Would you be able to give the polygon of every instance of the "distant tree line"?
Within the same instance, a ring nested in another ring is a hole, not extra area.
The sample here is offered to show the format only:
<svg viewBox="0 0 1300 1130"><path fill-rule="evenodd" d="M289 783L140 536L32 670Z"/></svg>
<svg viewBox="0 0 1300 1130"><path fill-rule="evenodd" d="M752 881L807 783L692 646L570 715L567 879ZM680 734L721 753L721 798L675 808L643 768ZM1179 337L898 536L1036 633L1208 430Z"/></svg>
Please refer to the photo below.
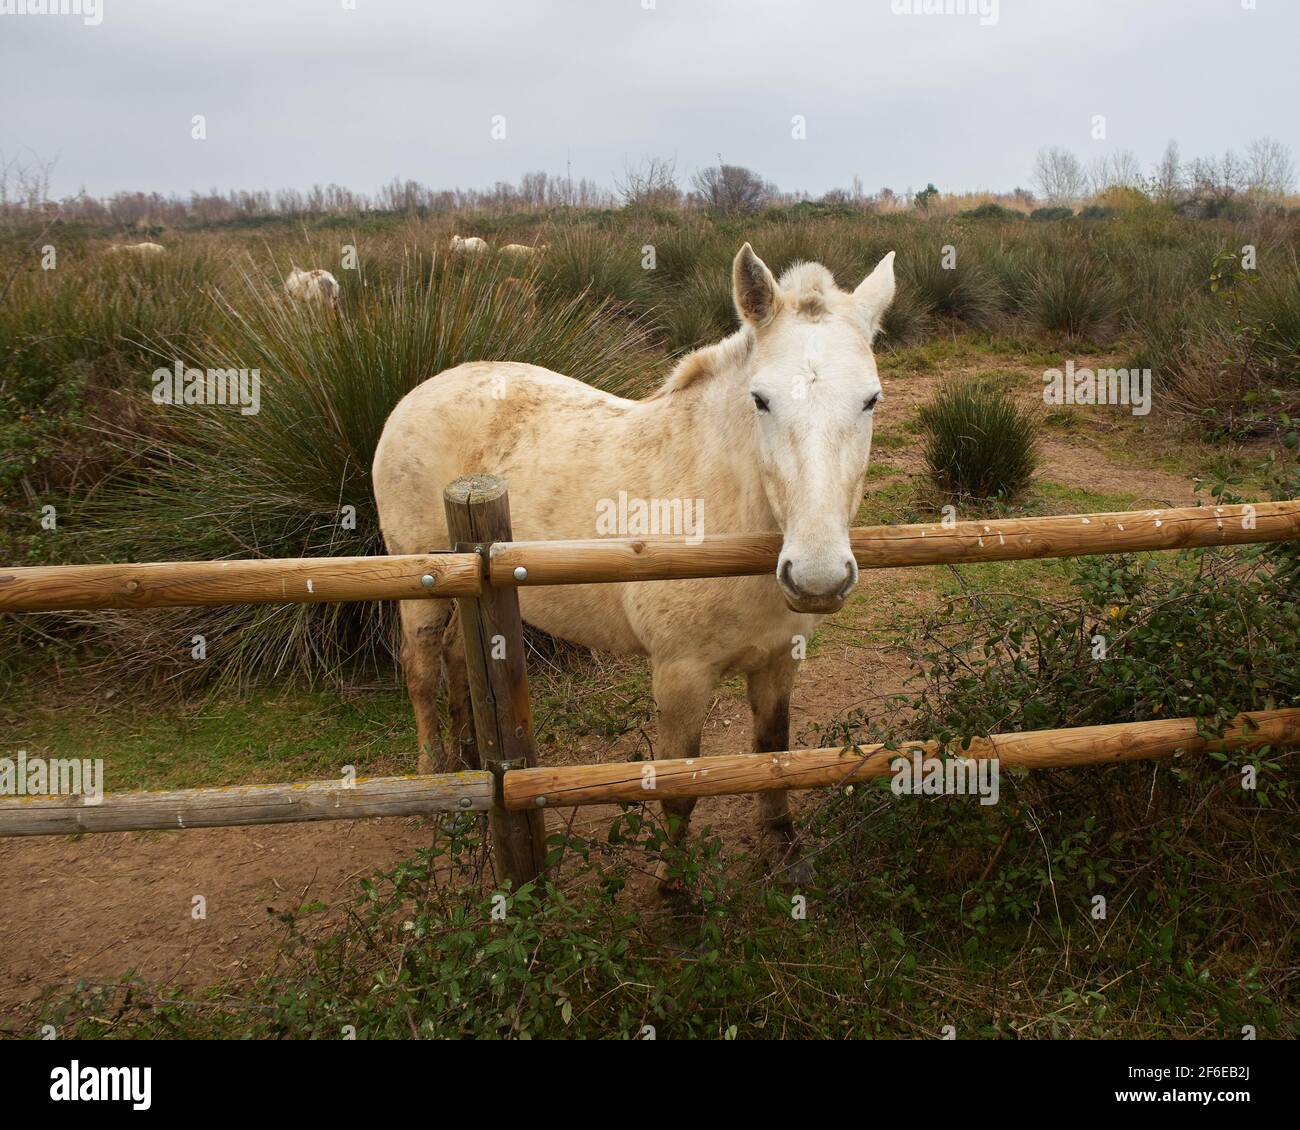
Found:
<svg viewBox="0 0 1300 1130"><path fill-rule="evenodd" d="M816 198L803 191L784 192L749 168L724 161L695 171L683 188L673 158L653 157L626 166L611 190L592 181L538 171L525 174L517 184L499 182L487 189L436 189L414 180L394 179L372 195L334 184L316 185L304 192L296 189L192 193L187 197L123 191L100 199L83 192L56 202L50 198L52 163L0 157L0 222L23 223L50 216L121 228L172 227L220 223L280 216L356 216L372 212L429 215L460 213L548 213L568 209L696 210L726 216L753 214L768 206L808 204L873 213L913 209L928 213L946 202L999 201L1025 211L1041 203L1053 208L1071 207L1119 188L1133 190L1185 213L1213 216L1234 208L1278 201L1295 190L1295 167L1288 149L1271 137L1252 140L1244 151L1183 161L1177 143L1171 140L1160 160L1146 173L1133 150L1118 148L1085 164L1072 151L1055 145L1038 150L1031 180L1038 193L1018 187L1009 193L945 195L934 185L898 193L887 186L870 195L856 176L849 189L833 189Z"/></svg>
<svg viewBox="0 0 1300 1130"><path fill-rule="evenodd" d="M1070 206L1113 189L1133 189L1182 211L1216 214L1230 202L1257 203L1280 200L1295 190L1295 168L1289 149L1276 140L1267 137L1251 140L1242 156L1230 149L1219 156L1198 157L1184 163L1177 141L1170 140L1160 160L1147 175L1131 149L1119 149L1085 164L1071 151L1061 147L1047 147L1037 151L1033 180L1044 201L1051 206Z"/></svg>

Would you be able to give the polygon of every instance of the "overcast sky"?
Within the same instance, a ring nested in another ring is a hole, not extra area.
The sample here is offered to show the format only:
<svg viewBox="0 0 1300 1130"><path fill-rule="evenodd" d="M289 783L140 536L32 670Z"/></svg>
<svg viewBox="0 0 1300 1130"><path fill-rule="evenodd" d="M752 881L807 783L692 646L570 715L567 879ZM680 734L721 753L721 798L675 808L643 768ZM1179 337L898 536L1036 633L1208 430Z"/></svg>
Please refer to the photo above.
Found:
<svg viewBox="0 0 1300 1130"><path fill-rule="evenodd" d="M903 0L102 0L102 23L90 27L77 15L0 14L0 152L57 158L54 194L137 189L186 194L192 189L308 187L333 181L367 193L396 176L440 187L485 187L537 168L611 184L626 163L651 154L675 157L680 178L718 158L752 167L783 189L819 193L861 177L865 188L1007 189L1030 182L1034 152L1042 145L1066 145L1084 159L1131 147L1148 167L1175 136L1186 159L1272 135L1300 154L1296 48L1300 41L1300 0L1216 0L999 0L995 23L974 15L895 15ZM207 140L190 138L195 114L206 116ZM1093 115L1105 115L1106 140L1093 140ZM493 115L505 116L505 139L492 139ZM791 137L796 114L806 120L806 140Z"/></svg>

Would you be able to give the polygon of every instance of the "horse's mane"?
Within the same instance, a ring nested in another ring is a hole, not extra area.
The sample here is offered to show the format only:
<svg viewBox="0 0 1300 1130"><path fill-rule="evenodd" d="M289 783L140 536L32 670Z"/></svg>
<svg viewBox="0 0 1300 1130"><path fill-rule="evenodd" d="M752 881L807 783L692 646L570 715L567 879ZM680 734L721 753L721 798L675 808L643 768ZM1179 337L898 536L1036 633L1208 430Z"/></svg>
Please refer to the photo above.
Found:
<svg viewBox="0 0 1300 1130"><path fill-rule="evenodd" d="M754 346L755 336L753 329L746 323L721 341L692 351L680 360L661 386L648 399L666 396L685 389L744 363Z"/></svg>
<svg viewBox="0 0 1300 1130"><path fill-rule="evenodd" d="M756 333L748 323L743 323L740 328L719 342L694 350L680 360L661 386L648 399L658 398L683 390L744 363L754 347ZM778 281L781 302L803 317L818 320L827 314L834 296L843 296L829 270L817 262L798 262L787 268Z"/></svg>

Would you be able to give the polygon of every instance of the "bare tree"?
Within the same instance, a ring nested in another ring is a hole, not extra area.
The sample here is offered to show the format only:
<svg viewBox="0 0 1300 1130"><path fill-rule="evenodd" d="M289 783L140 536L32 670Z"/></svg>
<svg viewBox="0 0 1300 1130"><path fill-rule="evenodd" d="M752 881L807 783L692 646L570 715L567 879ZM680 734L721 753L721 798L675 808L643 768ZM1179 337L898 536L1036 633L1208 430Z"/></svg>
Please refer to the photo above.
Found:
<svg viewBox="0 0 1300 1130"><path fill-rule="evenodd" d="M1227 150L1221 158L1194 158L1188 165L1188 182L1193 194L1200 198L1228 200L1246 188L1246 167L1240 158L1231 150Z"/></svg>
<svg viewBox="0 0 1300 1130"><path fill-rule="evenodd" d="M0 218L16 222L40 218L44 220L43 226L27 244L34 251L41 247L53 226L62 220L65 206L75 206L83 194L57 203L49 200L49 188L55 162L34 158L34 163L24 164L15 159L7 160L0 153ZM0 285L0 304L3 304L15 280L26 264L26 255L18 254L8 274ZM11 199L11 192L17 198L16 202Z"/></svg>
<svg viewBox="0 0 1300 1130"><path fill-rule="evenodd" d="M724 215L756 213L776 192L775 187L765 183L759 175L745 167L728 165L720 162L718 166L708 167L697 171L692 178L693 187L707 209Z"/></svg>
<svg viewBox="0 0 1300 1130"><path fill-rule="evenodd" d="M1291 192L1295 181L1295 170L1289 149L1281 143L1271 138L1263 137L1252 141L1247 147L1245 162L1245 177L1247 188L1252 192L1263 197L1285 196Z"/></svg>
<svg viewBox="0 0 1300 1130"><path fill-rule="evenodd" d="M1096 195L1113 188L1139 188L1142 183L1141 166L1135 153L1129 149L1122 149L1095 159L1090 165L1088 177L1092 193Z"/></svg>
<svg viewBox="0 0 1300 1130"><path fill-rule="evenodd" d="M1167 144L1163 155L1155 170L1153 178L1153 191L1158 200L1168 203L1176 199L1182 187L1183 179L1179 147L1176 140L1171 139Z"/></svg>
<svg viewBox="0 0 1300 1130"><path fill-rule="evenodd" d="M19 157L7 158L0 152L0 216L14 219L31 218L43 213L43 207L49 200L49 191L54 165L54 161L46 161L34 156L29 159Z"/></svg>
<svg viewBox="0 0 1300 1130"><path fill-rule="evenodd" d="M626 164L622 178L615 181L615 187L625 207L667 209L676 207L681 203L682 191L677 182L675 160L652 156L636 165Z"/></svg>
<svg viewBox="0 0 1300 1130"><path fill-rule="evenodd" d="M1071 204L1081 198L1087 190L1088 178L1083 166L1073 153L1062 147L1046 147L1039 150L1035 159L1034 182L1042 197L1051 205Z"/></svg>

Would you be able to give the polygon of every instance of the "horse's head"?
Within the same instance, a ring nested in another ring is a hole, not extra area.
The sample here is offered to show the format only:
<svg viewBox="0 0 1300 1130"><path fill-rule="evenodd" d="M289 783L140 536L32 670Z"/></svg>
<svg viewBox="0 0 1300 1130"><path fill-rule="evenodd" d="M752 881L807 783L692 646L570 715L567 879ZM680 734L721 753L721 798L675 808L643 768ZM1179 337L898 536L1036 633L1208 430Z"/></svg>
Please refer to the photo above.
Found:
<svg viewBox="0 0 1300 1130"><path fill-rule="evenodd" d="M856 582L858 573L847 532L857 511L870 452L874 411L882 389L870 344L895 293L892 251L851 294L838 289L828 269L814 263L795 264L778 281L746 242L733 263L734 300L739 314L754 329L749 385L758 462L766 496L784 536L776 574L791 610L824 614L839 609Z"/></svg>

